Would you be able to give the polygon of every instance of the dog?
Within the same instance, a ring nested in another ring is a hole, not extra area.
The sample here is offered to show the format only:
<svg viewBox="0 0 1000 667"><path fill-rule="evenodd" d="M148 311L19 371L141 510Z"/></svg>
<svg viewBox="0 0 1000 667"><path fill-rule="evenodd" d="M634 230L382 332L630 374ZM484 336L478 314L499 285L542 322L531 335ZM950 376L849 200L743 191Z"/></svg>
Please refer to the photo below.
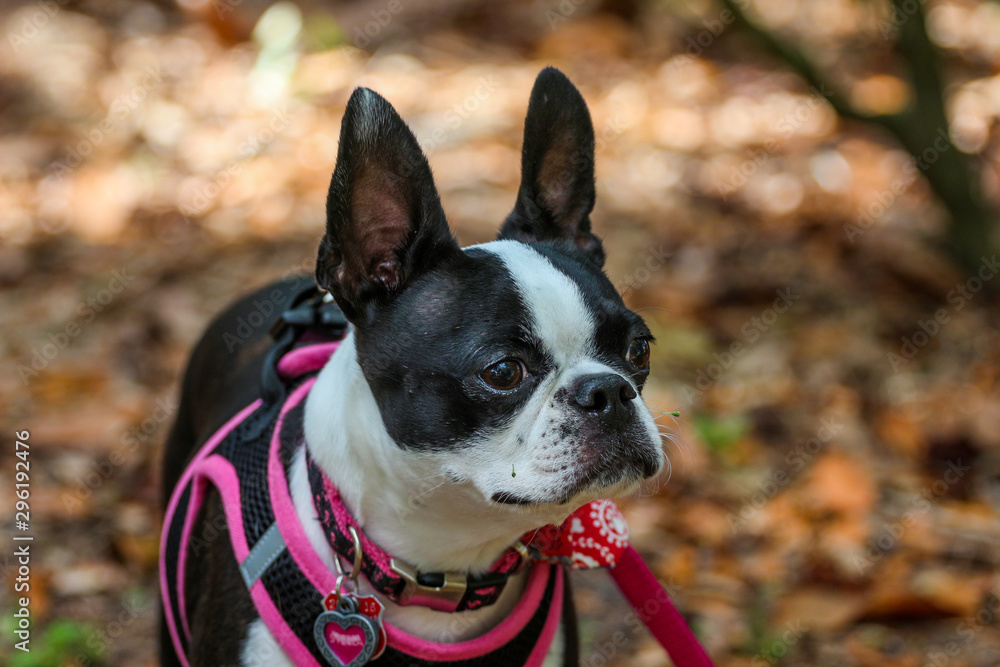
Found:
<svg viewBox="0 0 1000 667"><path fill-rule="evenodd" d="M525 534L547 525L560 526L574 510L596 499L629 494L663 467L660 433L641 395L649 373L651 332L640 316L628 308L602 269L606 253L589 220L595 201L593 124L582 95L560 71L546 67L533 85L525 123L521 182L516 201L495 241L461 248L449 229L427 160L411 130L387 101L370 89L356 88L346 108L326 207L327 226L319 246L315 279L349 321L349 330L316 375L300 406L299 446L286 462L289 497L308 544L330 573L352 569L351 558L335 553L317 510L317 479L334 487L358 530L349 532L358 553L376 548L411 567L410 600L386 598L368 578L354 576L356 598L379 599L390 638L405 635L439 646L464 645L507 625L532 586L533 566L508 573L497 599L463 609L437 596L452 573L469 580L488 571ZM231 539L214 539L227 531L227 501L209 484L189 530L199 540L183 564L184 665L297 665L262 619ZM243 299L216 319L193 351L184 379L178 416L166 444L164 471L165 505L200 448L220 427L261 396L258 381L273 343L266 330L278 319L277 310L231 353L224 336L263 302L290 298L295 279L269 286ZM564 607L536 665L578 664L575 620L566 581ZM163 623L162 664L182 664L171 629ZM372 636L355 629L343 642L364 645ZM450 664L501 664L487 655ZM352 662L339 655L330 664L364 664L368 653ZM415 573L447 573L435 583Z"/></svg>

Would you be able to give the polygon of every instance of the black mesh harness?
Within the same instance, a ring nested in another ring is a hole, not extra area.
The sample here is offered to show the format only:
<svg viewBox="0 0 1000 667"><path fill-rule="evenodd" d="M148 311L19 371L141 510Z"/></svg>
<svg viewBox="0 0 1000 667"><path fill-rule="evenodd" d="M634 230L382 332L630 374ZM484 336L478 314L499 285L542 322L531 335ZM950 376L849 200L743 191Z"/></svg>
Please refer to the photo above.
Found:
<svg viewBox="0 0 1000 667"><path fill-rule="evenodd" d="M232 546L257 611L287 656L297 665L338 665L325 657L318 644L313 628L336 574L317 567L320 558L298 538L301 527L290 506L287 474L294 457L305 445L303 424L305 399L320 369L348 328L338 309L314 293L299 297L273 330L276 340L264 367L260 399L245 408L209 439L194 458L173 493L166 515L161 548L161 582L166 619L179 660L187 666L191 639L184 588L185 565L198 554L192 548L192 529L207 494L214 491L222 496ZM409 641L404 633L388 627L389 644L376 663L390 667L452 666L457 667L507 667L540 663L554 638L551 628L572 612L566 570L559 566L536 562L529 577L544 577L539 602L512 630L509 618L491 633L503 628L504 641L482 641L490 635L468 642L433 646L419 640Z"/></svg>

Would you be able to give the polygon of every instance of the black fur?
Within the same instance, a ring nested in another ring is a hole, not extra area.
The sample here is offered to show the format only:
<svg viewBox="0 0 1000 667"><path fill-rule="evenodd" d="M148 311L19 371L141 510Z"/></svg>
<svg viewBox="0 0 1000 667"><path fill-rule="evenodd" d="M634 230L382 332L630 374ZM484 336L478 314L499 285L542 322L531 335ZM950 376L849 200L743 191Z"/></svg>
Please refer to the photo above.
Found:
<svg viewBox="0 0 1000 667"><path fill-rule="evenodd" d="M526 117L522 153L522 179L515 207L501 228L500 238L527 241L564 241L576 246L599 266L603 266L605 255L600 239L592 233L589 216L595 201L594 168L594 130L586 104L576 87L558 70L548 67L540 73L533 88Z"/></svg>
<svg viewBox="0 0 1000 667"><path fill-rule="evenodd" d="M392 302L376 311L370 327L358 327L356 335L359 362L373 391L389 434L401 445L414 448L441 449L505 426L527 399L538 382L552 367L552 362L521 327L527 318L523 303L501 261L487 252L472 250L467 253L460 252L414 282ZM516 392L495 391L479 380L478 373L494 362L512 355L523 359L532 373Z"/></svg>
<svg viewBox="0 0 1000 667"><path fill-rule="evenodd" d="M638 372L624 360L628 345L634 337L653 338L649 329L641 317L625 305L617 290L606 274L591 261L585 252L568 247L561 243L536 243L531 246L550 261L554 266L577 284L581 293L586 295L586 304L597 327L595 343L600 360L623 374L632 378L641 389L648 378L648 371Z"/></svg>
<svg viewBox="0 0 1000 667"><path fill-rule="evenodd" d="M512 278L497 256L482 250L460 250L447 225L427 161L413 135L386 100L368 89L358 89L350 98L343 121L339 151L327 201L327 228L318 252L316 278L332 294L354 326L358 360L374 394L388 433L403 447L440 449L459 445L507 424L554 364L525 325L530 319ZM630 339L650 334L639 317L627 309L602 270L604 251L591 229L589 216L594 204L594 133L587 108L577 89L559 72L549 67L540 74L532 92L526 120L521 185L514 209L501 228L500 238L527 242L578 285L598 326L596 344L601 360L642 384L646 379L624 360ZM240 301L214 321L193 352L185 377L177 420L168 439L163 475L164 505L197 447L241 408L258 398L261 367L271 340L267 332L282 309L279 299L288 299L308 282L298 278L268 286ZM199 518L200 529L218 532L204 553L188 560L186 591L192 628L192 665L237 665L247 626L258 617L235 564L218 495L210 495ZM480 370L510 355L524 361L529 376L516 391L496 392L479 380ZM577 662L575 615L569 603L566 612L567 666ZM248 336L236 330L266 301L274 306ZM179 665L165 630L161 652L163 665ZM616 431L612 443L623 439Z"/></svg>
<svg viewBox="0 0 1000 667"><path fill-rule="evenodd" d="M214 320L194 349L184 377L177 417L167 441L163 470L163 504L165 508L174 487L199 446L241 409L259 397L259 384L264 357L272 342L269 331L279 315L297 293L313 282L308 277L298 276L263 288L241 299ZM239 572L218 494L211 490L198 520L197 536L206 546L204 552L188 559L185 594L192 623L192 667L238 665L240 647L250 623L258 616ZM172 667L180 665L161 614L161 666ZM261 313L260 324L244 329L248 321L259 322L252 313Z"/></svg>
<svg viewBox="0 0 1000 667"><path fill-rule="evenodd" d="M416 449L441 449L467 442L473 434L484 436L505 427L532 393L540 380L554 368L552 360L524 324L529 318L515 284L495 254L473 249L455 255L418 279L391 302L375 310L370 325L356 329L358 359L378 403L383 423L397 444ZM537 243L532 246L579 286L598 325L595 344L600 360L643 385L649 372L637 372L624 358L630 341L637 336L649 336L649 331L640 317L626 307L610 281L582 252L560 244ZM478 379L478 372L506 356L521 359L527 368L526 380L514 391L494 391Z"/></svg>
<svg viewBox="0 0 1000 667"><path fill-rule="evenodd" d="M426 158L413 134L387 101L369 89L359 87L349 99L342 125L337 161L327 199L327 229L320 246L317 264L317 283L332 293L347 317L357 325L368 324L373 307L383 304L421 271L427 271L445 258L461 252L448 227Z"/></svg>

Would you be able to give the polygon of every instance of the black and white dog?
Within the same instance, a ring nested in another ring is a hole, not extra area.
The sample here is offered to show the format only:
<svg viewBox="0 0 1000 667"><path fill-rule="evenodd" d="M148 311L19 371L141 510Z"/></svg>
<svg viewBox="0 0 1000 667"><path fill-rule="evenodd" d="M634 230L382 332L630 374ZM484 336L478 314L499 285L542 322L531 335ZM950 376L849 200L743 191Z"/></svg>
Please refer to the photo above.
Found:
<svg viewBox="0 0 1000 667"><path fill-rule="evenodd" d="M385 99L368 89L356 89L346 109L327 206L327 228L319 249L315 279L330 292L352 327L319 375L304 404L304 434L310 457L340 491L347 508L372 542L423 571L483 573L526 532L547 524L560 524L576 508L593 499L628 494L663 467L660 434L640 394L649 373L650 331L639 316L627 308L602 269L605 252L588 219L595 200L593 127L584 99L565 76L551 67L541 72L531 94L525 126L521 185L514 208L495 241L461 249L451 234L426 159L411 131ZM234 354L223 348L223 335L254 301L276 289L271 285L234 306L215 321L194 352L184 382L180 413L167 445L164 484L168 497L196 449L227 419L259 397L257 380L269 342L266 325ZM192 665L289 665L256 612L227 539L212 541L186 568L187 618L191 628L189 660ZM385 623L428 641L463 641L486 633L508 615L525 589L524 572L513 576L494 605L452 613L385 600ZM291 498L312 547L332 569L335 557L318 524L303 451L289 465ZM576 664L575 637L562 627L544 665ZM202 526L225 525L221 500L210 493L197 520ZM178 664L169 639L164 640L163 664Z"/></svg>

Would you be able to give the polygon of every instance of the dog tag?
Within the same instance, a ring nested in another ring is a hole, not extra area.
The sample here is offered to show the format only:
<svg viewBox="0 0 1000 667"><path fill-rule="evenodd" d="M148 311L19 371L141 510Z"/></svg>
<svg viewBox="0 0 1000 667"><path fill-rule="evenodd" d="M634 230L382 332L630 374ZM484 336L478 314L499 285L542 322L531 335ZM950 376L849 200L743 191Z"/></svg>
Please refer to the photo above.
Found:
<svg viewBox="0 0 1000 667"><path fill-rule="evenodd" d="M375 660L383 654L387 645L387 636L382 619L384 605L374 596L359 596L353 593L342 593L332 592L324 600L324 606L327 612L336 612L340 613L342 609L352 609L354 614L359 614L369 621L375 634L375 647L367 661Z"/></svg>

